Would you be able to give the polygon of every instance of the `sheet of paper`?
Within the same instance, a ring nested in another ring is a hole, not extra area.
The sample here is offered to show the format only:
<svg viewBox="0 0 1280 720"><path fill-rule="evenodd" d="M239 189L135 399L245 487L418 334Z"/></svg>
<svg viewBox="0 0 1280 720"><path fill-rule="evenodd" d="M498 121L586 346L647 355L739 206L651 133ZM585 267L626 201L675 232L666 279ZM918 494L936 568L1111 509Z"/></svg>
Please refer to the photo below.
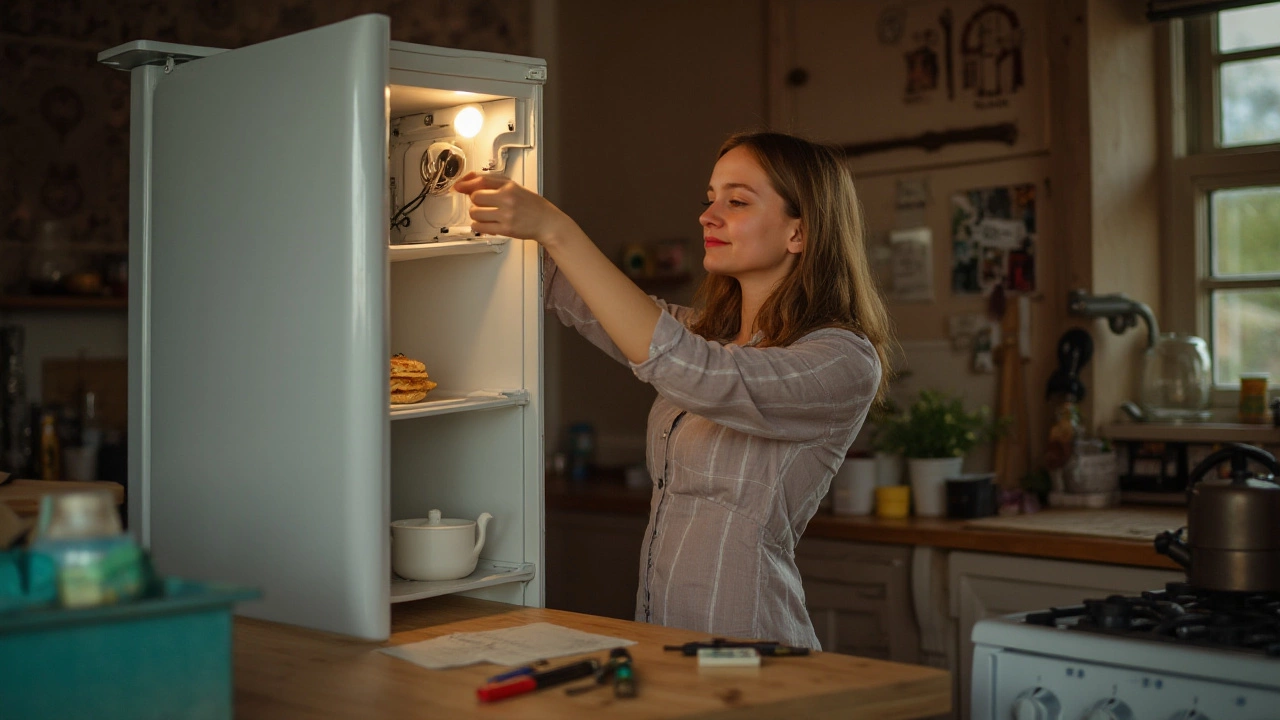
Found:
<svg viewBox="0 0 1280 720"><path fill-rule="evenodd" d="M548 623L535 623L512 628L470 633L456 633L429 640L380 649L385 653L414 663L429 669L442 669L484 662L507 666L528 664L538 660L592 652L633 645L635 641L588 633Z"/></svg>

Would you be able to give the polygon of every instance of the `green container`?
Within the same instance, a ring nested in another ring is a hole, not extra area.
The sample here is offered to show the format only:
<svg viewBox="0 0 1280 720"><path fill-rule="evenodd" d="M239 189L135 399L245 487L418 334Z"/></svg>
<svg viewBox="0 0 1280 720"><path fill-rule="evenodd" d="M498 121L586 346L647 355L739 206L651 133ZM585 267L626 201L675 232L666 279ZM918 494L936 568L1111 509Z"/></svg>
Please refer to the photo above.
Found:
<svg viewBox="0 0 1280 720"><path fill-rule="evenodd" d="M57 720L228 719L233 717L232 646L232 609L235 602L258 597L256 590L202 584L165 577L150 596L130 603L73 610L57 608L0 613L0 716L8 720Z"/></svg>

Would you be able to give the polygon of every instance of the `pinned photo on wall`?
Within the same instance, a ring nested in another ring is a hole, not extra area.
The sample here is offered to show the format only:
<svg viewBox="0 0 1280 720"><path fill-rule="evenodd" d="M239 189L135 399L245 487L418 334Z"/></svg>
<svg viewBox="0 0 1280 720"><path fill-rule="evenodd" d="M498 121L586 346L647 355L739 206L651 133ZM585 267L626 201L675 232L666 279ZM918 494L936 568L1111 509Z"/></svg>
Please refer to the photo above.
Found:
<svg viewBox="0 0 1280 720"><path fill-rule="evenodd" d="M891 253L892 281L890 296L894 301L917 302L928 302L934 299L933 287L932 234L928 226L891 231L889 236Z"/></svg>
<svg viewBox="0 0 1280 720"><path fill-rule="evenodd" d="M1036 186L1032 183L984 188L957 193L952 196L952 289L955 294L989 294L997 285L1010 292L1029 293L1035 290L1035 250L1037 229L1035 207Z"/></svg>

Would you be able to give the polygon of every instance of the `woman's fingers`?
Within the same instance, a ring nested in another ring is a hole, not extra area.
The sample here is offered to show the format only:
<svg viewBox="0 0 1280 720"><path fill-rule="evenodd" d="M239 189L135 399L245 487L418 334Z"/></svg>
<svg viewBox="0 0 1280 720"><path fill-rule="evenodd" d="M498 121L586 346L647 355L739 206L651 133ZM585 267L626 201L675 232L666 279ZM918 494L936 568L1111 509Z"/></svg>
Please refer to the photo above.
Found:
<svg viewBox="0 0 1280 720"><path fill-rule="evenodd" d="M481 189L497 189L510 182L509 178L496 174L483 174L472 171L466 174L454 184L453 189L458 192L469 194Z"/></svg>

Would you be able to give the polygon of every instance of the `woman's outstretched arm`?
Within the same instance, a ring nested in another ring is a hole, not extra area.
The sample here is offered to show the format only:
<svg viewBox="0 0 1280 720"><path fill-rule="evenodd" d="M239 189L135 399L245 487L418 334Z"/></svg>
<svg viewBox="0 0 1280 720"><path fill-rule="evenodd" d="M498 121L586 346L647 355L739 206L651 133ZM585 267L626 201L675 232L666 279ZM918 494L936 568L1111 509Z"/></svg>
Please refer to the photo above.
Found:
<svg viewBox="0 0 1280 720"><path fill-rule="evenodd" d="M473 230L489 234L535 240L549 253L561 272L583 300L620 351L633 363L640 363L649 358L650 345L661 311L656 304L600 251L574 220L545 199L503 176L470 173L455 184L454 189L469 196L472 204L470 213Z"/></svg>

